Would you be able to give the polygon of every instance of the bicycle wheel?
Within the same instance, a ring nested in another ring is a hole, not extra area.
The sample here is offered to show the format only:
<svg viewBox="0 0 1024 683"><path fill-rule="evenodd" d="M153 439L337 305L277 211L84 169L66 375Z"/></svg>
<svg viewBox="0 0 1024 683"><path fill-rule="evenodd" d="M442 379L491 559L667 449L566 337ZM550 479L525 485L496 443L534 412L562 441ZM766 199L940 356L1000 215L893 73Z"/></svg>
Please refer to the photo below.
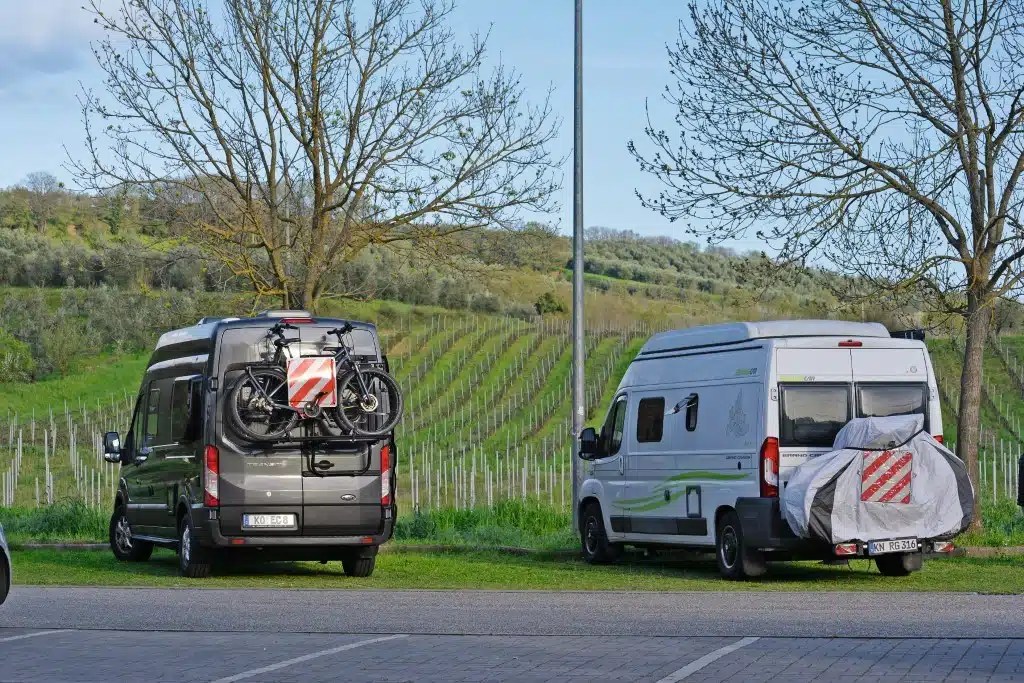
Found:
<svg viewBox="0 0 1024 683"><path fill-rule="evenodd" d="M335 411L339 423L354 434L365 436L378 436L390 433L401 417L403 402L400 389L395 379L385 372L374 369L360 370L367 393L363 396L356 373L351 372L339 379L338 392L338 405Z"/></svg>
<svg viewBox="0 0 1024 683"><path fill-rule="evenodd" d="M298 414L288 407L287 376L283 370L271 367L251 369L237 380L228 399L234 425L241 435L250 440L257 441L275 438L286 434L293 429L298 419Z"/></svg>

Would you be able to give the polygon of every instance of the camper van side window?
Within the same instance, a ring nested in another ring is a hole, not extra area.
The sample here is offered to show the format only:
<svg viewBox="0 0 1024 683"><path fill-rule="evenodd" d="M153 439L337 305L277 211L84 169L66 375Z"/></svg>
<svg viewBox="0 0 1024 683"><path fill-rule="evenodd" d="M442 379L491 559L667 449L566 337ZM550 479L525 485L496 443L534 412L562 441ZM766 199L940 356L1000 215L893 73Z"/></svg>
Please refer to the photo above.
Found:
<svg viewBox="0 0 1024 683"><path fill-rule="evenodd" d="M665 404L665 399L661 397L655 398L645 398L640 400L638 408L637 421L637 443L654 443L662 441Z"/></svg>
<svg viewBox="0 0 1024 683"><path fill-rule="evenodd" d="M698 417L699 397L697 394L693 394L687 399L686 406L686 430L692 432L696 430Z"/></svg>
<svg viewBox="0 0 1024 683"><path fill-rule="evenodd" d="M146 445L153 445L158 437L160 389L151 389L149 393L147 405L146 432Z"/></svg>
<svg viewBox="0 0 1024 683"><path fill-rule="evenodd" d="M187 378L175 381L172 391L170 411L171 429L170 441L175 442L181 442L184 438L189 415L190 384Z"/></svg>

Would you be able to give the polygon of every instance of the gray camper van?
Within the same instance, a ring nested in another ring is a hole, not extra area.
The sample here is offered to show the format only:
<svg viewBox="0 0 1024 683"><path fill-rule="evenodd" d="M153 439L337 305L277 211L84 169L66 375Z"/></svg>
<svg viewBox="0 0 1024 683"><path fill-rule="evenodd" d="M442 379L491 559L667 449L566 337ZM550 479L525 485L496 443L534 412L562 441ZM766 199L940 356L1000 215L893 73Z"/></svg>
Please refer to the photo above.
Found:
<svg viewBox="0 0 1024 683"><path fill-rule="evenodd" d="M328 420L305 420L273 439L254 443L234 427L228 402L245 369L268 358L268 329L279 324L293 331L292 340L311 350L330 348L330 335L344 324L348 349L356 362L388 371L374 324L314 317L305 311L268 311L251 318L203 318L197 325L163 334L150 360L138 394L131 425L123 442L115 431L105 434L105 458L121 464L119 485L109 526L112 553L122 561L146 561L156 546L178 550L181 574L195 578L207 576L213 562L244 554L259 560L340 560L349 576L371 575L379 546L391 537L396 517L395 492L396 448L392 432L363 437L339 430Z"/></svg>

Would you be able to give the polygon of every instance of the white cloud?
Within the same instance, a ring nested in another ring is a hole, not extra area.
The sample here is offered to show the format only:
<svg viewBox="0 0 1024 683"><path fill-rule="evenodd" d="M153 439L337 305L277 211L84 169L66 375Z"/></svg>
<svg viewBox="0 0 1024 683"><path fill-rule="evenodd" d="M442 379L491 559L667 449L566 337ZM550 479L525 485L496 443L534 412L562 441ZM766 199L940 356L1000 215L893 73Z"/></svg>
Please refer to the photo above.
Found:
<svg viewBox="0 0 1024 683"><path fill-rule="evenodd" d="M5 88L17 83L44 75L62 73L74 70L90 59L89 43L100 35L91 15L82 8L85 0L0 0L0 88Z"/></svg>

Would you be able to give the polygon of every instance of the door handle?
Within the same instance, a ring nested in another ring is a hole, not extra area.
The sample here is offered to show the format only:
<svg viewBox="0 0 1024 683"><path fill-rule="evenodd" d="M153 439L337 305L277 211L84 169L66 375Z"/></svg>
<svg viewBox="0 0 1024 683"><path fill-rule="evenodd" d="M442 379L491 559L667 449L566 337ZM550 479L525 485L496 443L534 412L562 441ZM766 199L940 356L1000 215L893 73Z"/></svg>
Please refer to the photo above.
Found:
<svg viewBox="0 0 1024 683"><path fill-rule="evenodd" d="M326 460L322 460L314 464L314 468L326 470L331 469L335 465L333 462Z"/></svg>
<svg viewBox="0 0 1024 683"><path fill-rule="evenodd" d="M620 455L618 461L618 466L619 474L624 474L624 458Z"/></svg>

